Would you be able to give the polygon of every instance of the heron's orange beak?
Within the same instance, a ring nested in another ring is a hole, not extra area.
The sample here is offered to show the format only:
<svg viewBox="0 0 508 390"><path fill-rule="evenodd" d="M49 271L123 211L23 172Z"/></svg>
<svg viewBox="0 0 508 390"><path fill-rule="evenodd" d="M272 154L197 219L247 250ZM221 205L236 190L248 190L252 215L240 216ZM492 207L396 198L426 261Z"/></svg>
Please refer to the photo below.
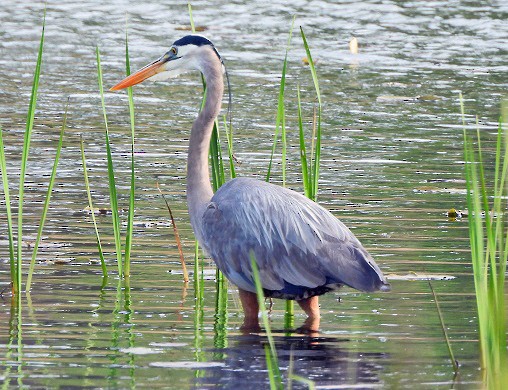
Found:
<svg viewBox="0 0 508 390"><path fill-rule="evenodd" d="M114 91L126 88L140 83L148 78L153 76L158 73L165 71L162 65L166 62L160 59L159 59L142 68L136 72L127 77L111 88L110 87L110 91Z"/></svg>

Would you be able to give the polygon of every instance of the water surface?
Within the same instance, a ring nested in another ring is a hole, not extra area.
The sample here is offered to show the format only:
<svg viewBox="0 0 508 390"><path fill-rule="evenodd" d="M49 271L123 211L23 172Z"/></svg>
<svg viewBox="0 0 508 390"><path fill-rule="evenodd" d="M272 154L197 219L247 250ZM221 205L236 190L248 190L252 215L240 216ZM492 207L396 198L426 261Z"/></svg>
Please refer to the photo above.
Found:
<svg viewBox="0 0 508 390"><path fill-rule="evenodd" d="M304 28L316 62L323 96L323 149L319 201L352 228L391 280L393 291L386 294L361 294L349 289L322 297L322 332L315 338L283 332L283 302L277 301L271 316L282 370L286 375L292 354L295 372L325 388L347 387L449 388L455 380L428 280L402 280L395 275L420 274L445 274L456 278L433 281L455 355L462 367L456 381L463 387L478 387L477 323L467 237L467 220L449 220L446 215L449 208L465 209L462 155L462 130L457 93L464 93L470 126L478 114L481 132L489 139L496 130L500 101L507 89L508 53L506 49L508 6L503 2L431 1L303 1L193 2L195 19L225 58L232 83L234 139L238 175L262 177L266 171L272 142L282 61L292 17ZM265 388L268 382L263 347L265 335L243 336L238 329L242 319L236 294L231 288L228 314L222 318L215 313L214 266L207 260L204 309L196 311L193 286L185 287L165 205L155 186L159 183L173 209L183 239L187 261L193 263L193 240L185 204L185 160L189 130L200 103L201 85L197 74L186 75L170 83L148 84L135 88L137 189L134 255L130 289L116 280L110 216L99 216L112 276L103 291L90 216L84 210L87 204L79 151L79 136L83 134L95 206L108 207L104 135L95 68L95 46L100 46L105 85L113 85L123 77L125 24L127 15L132 67L138 68L161 55L188 25L187 5L177 2L146 1L138 4L117 0L105 4L99 1L50 3L47 8L46 39L40 90L27 179L23 246L28 264L66 101L70 97L68 128L31 294L23 297L21 314L4 294L0 303L0 377L7 386L155 388L224 387ZM0 7L0 123L4 131L9 178L15 191L25 122L42 21L43 5L6 0ZM288 61L287 120L290 146L288 187L300 190L295 88L300 84L307 122L311 122L314 97L310 72L302 62L305 53L296 28ZM129 124L125 93L106 93L122 209L127 207ZM5 213L0 214L0 284L8 288L9 275ZM359 40L359 54L351 54L347 45L353 35ZM280 181L280 155L273 180ZM297 326L305 318L297 312Z"/></svg>

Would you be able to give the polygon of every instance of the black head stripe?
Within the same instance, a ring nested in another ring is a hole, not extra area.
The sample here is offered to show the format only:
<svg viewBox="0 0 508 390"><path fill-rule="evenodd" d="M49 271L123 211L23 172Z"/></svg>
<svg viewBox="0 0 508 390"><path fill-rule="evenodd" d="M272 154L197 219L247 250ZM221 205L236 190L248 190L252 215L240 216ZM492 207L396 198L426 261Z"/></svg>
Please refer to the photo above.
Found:
<svg viewBox="0 0 508 390"><path fill-rule="evenodd" d="M204 37L197 35L188 35L174 42L175 47L176 46L183 46L191 44L192 45L199 46L208 45L213 46L212 42L207 39Z"/></svg>

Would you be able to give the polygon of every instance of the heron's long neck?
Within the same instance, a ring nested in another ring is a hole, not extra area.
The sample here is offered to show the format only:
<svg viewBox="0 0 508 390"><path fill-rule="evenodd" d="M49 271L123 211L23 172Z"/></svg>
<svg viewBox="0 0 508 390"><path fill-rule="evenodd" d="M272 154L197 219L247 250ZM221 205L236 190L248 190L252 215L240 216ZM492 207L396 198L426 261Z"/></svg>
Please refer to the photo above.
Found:
<svg viewBox="0 0 508 390"><path fill-rule="evenodd" d="M205 78L207 86L204 108L199 114L192 127L189 143L187 169L187 199L191 223L198 240L201 240L201 219L207 205L210 202L213 192L210 182L208 162L209 148L210 140L214 122L219 113L224 89L222 71L222 64L215 53L211 50L206 52L206 58L203 58L201 70Z"/></svg>

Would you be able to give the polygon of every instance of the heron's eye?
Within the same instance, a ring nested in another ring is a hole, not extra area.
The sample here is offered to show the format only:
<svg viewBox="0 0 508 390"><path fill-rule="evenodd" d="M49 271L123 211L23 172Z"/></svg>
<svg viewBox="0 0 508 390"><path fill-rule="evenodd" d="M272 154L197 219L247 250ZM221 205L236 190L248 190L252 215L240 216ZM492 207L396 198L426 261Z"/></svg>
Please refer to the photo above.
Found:
<svg viewBox="0 0 508 390"><path fill-rule="evenodd" d="M171 47L170 52L172 55L177 55L178 51L177 48L173 47Z"/></svg>

